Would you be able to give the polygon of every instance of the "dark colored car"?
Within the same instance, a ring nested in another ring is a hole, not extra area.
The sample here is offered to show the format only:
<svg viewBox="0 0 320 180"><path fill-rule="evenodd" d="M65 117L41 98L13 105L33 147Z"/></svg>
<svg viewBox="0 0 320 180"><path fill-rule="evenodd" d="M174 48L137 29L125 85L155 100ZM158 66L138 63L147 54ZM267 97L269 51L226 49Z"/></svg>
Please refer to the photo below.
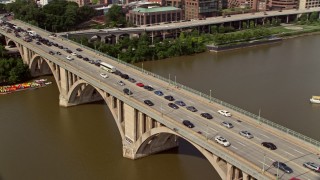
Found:
<svg viewBox="0 0 320 180"><path fill-rule="evenodd" d="M144 90L145 89L149 91L153 91L155 89L149 85L148 86L144 86Z"/></svg>
<svg viewBox="0 0 320 180"><path fill-rule="evenodd" d="M38 40L36 43L37 45L41 45L41 44Z"/></svg>
<svg viewBox="0 0 320 180"><path fill-rule="evenodd" d="M113 73L116 75L122 76L121 75L123 74L118 70L117 70Z"/></svg>
<svg viewBox="0 0 320 180"><path fill-rule="evenodd" d="M159 96L163 96L164 95L162 91L155 91L154 93Z"/></svg>
<svg viewBox="0 0 320 180"><path fill-rule="evenodd" d="M276 150L277 148L273 143L269 142L262 142L261 144L265 147L272 150Z"/></svg>
<svg viewBox="0 0 320 180"><path fill-rule="evenodd" d="M78 58L82 58L82 56L78 54L76 55Z"/></svg>
<svg viewBox="0 0 320 180"><path fill-rule="evenodd" d="M56 53L57 55L61 55L61 54L58 50Z"/></svg>
<svg viewBox="0 0 320 180"><path fill-rule="evenodd" d="M154 105L152 101L148 100L146 100L143 102L149 106L153 106Z"/></svg>
<svg viewBox="0 0 320 180"><path fill-rule="evenodd" d="M176 104L172 103L169 103L168 106L174 109L178 109L179 108Z"/></svg>
<svg viewBox="0 0 320 180"><path fill-rule="evenodd" d="M132 91L131 92L128 88L124 88L126 89L123 89L123 92L128 95L132 95L133 94Z"/></svg>
<svg viewBox="0 0 320 180"><path fill-rule="evenodd" d="M75 49L80 52L81 51L83 50L79 48Z"/></svg>
<svg viewBox="0 0 320 180"><path fill-rule="evenodd" d="M173 96L169 95L167 96L164 97L164 98L170 101L174 101L175 99L174 100Z"/></svg>
<svg viewBox="0 0 320 180"><path fill-rule="evenodd" d="M129 79L129 75L125 74L121 74L121 78L128 79Z"/></svg>
<svg viewBox="0 0 320 180"><path fill-rule="evenodd" d="M129 77L128 80L130 82L135 83L137 81L133 78Z"/></svg>
<svg viewBox="0 0 320 180"><path fill-rule="evenodd" d="M84 57L83 60L88 61L90 60L86 57Z"/></svg>
<svg viewBox="0 0 320 180"><path fill-rule="evenodd" d="M189 128L193 128L194 126L195 125L188 120L183 120L183 124Z"/></svg>
<svg viewBox="0 0 320 180"><path fill-rule="evenodd" d="M65 51L71 54L72 52L72 51L68 49Z"/></svg>
<svg viewBox="0 0 320 180"><path fill-rule="evenodd" d="M175 105L176 104L180 106L186 106L186 104L182 101L175 101Z"/></svg>
<svg viewBox="0 0 320 180"><path fill-rule="evenodd" d="M289 173L293 173L293 170L284 163L282 162L276 161L271 164L276 168L278 168L286 173L291 174Z"/></svg>
<svg viewBox="0 0 320 180"><path fill-rule="evenodd" d="M186 109L192 112L196 112L198 110L193 106L187 106Z"/></svg>
<svg viewBox="0 0 320 180"><path fill-rule="evenodd" d="M207 113L201 113L200 115L205 118L210 119L212 119L213 118L211 114Z"/></svg>
<svg viewBox="0 0 320 180"><path fill-rule="evenodd" d="M49 54L54 55L55 53L51 51L49 51Z"/></svg>
<svg viewBox="0 0 320 180"><path fill-rule="evenodd" d="M61 46L58 46L58 48L63 49L63 46L59 45Z"/></svg>

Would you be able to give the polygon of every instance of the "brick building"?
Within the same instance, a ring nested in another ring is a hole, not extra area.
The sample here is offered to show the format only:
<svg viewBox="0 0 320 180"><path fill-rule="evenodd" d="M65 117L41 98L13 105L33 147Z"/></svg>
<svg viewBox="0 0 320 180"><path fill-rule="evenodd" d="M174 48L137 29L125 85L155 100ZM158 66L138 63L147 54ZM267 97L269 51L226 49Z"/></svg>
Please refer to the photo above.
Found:
<svg viewBox="0 0 320 180"><path fill-rule="evenodd" d="M186 20L193 19L204 18L209 17L216 16L218 11L222 8L223 4L223 1L217 0L185 0L184 8L185 12L185 18Z"/></svg>

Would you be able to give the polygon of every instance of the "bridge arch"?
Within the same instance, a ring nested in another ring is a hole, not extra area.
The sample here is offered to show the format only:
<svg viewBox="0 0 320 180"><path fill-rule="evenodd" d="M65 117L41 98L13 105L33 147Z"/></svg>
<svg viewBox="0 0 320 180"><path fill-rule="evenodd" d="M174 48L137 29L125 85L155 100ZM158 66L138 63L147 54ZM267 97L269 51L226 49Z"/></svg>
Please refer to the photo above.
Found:
<svg viewBox="0 0 320 180"><path fill-rule="evenodd" d="M93 42L96 41L100 42L101 40L101 36L97 35L92 36L89 40L89 42Z"/></svg>
<svg viewBox="0 0 320 180"><path fill-rule="evenodd" d="M153 128L149 131L145 133L135 142L134 146L137 147L135 153L136 157L144 157L146 153L147 154L157 153L157 151L152 152L152 148L158 148L156 147L151 147L155 144L159 143L159 141L165 143L171 140L176 141L178 140L177 136L185 140L191 144L193 146L207 159L217 172L222 178L226 177L226 172L219 166L217 157L198 145L189 140L172 130L164 126L160 126L162 127ZM164 144L158 144L161 146Z"/></svg>
<svg viewBox="0 0 320 180"><path fill-rule="evenodd" d="M55 70L54 65L49 61L46 59L41 57L40 55L36 54L34 55L33 55L30 61L29 67L31 74L33 77L43 75L53 74L54 78L58 88L59 92L61 92L61 87L59 82L58 75Z"/></svg>

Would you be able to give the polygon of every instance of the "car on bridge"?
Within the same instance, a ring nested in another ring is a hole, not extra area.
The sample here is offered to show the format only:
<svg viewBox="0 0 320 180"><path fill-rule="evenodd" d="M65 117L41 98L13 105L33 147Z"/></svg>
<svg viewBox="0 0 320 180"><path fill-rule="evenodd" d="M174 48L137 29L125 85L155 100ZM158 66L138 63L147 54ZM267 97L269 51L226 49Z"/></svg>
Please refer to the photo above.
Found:
<svg viewBox="0 0 320 180"><path fill-rule="evenodd" d="M276 161L271 164L274 166L274 167L279 169L285 172L286 173L291 174L289 173L293 173L293 170L288 166L284 163L282 162Z"/></svg>
<svg viewBox="0 0 320 180"><path fill-rule="evenodd" d="M75 49L80 52L81 51L83 50L79 48Z"/></svg>
<svg viewBox="0 0 320 180"><path fill-rule="evenodd" d="M179 109L179 107L173 103L169 103L168 106L174 109Z"/></svg>
<svg viewBox="0 0 320 180"><path fill-rule="evenodd" d="M303 164L303 166L312 170L316 172L320 173L320 165L317 164L312 162L307 162Z"/></svg>
<svg viewBox="0 0 320 180"><path fill-rule="evenodd" d="M72 52L71 55L76 56L78 55L74 52Z"/></svg>
<svg viewBox="0 0 320 180"><path fill-rule="evenodd" d="M139 82L140 83L136 83L136 85L140 87L144 87L144 84Z"/></svg>
<svg viewBox="0 0 320 180"><path fill-rule="evenodd" d="M192 112L197 112L197 109L193 106L187 106L186 109Z"/></svg>
<svg viewBox="0 0 320 180"><path fill-rule="evenodd" d="M182 123L189 128L193 128L194 126L195 125L188 120L183 120L183 122Z"/></svg>
<svg viewBox="0 0 320 180"><path fill-rule="evenodd" d="M164 94L162 91L158 90L159 91L155 91L154 93L159 96L163 96Z"/></svg>
<svg viewBox="0 0 320 180"><path fill-rule="evenodd" d="M175 100L173 96L169 95L168 96L164 96L164 98L170 101L174 101Z"/></svg>
<svg viewBox="0 0 320 180"><path fill-rule="evenodd" d="M144 103L149 106L153 106L155 104L153 102L149 100L145 100Z"/></svg>
<svg viewBox="0 0 320 180"><path fill-rule="evenodd" d="M213 117L211 114L207 113L201 113L200 115L205 118L208 119L212 119Z"/></svg>
<svg viewBox="0 0 320 180"><path fill-rule="evenodd" d="M222 115L227 117L231 117L231 113L225 110L218 110L218 113Z"/></svg>
<svg viewBox="0 0 320 180"><path fill-rule="evenodd" d="M136 81L134 78L130 77L128 79L129 82L133 83L137 82Z"/></svg>
<svg viewBox="0 0 320 180"><path fill-rule="evenodd" d="M70 61L73 60L73 57L69 56L67 56L66 59Z"/></svg>
<svg viewBox="0 0 320 180"><path fill-rule="evenodd" d="M123 92L128 95L132 95L134 93L132 91L127 88L123 89Z"/></svg>
<svg viewBox="0 0 320 180"><path fill-rule="evenodd" d="M261 144L265 147L271 150L276 150L277 149L276 145L272 144L274 143L268 142L262 142Z"/></svg>
<svg viewBox="0 0 320 180"><path fill-rule="evenodd" d="M253 138L253 136L250 132L246 131L240 131L239 133L240 135L245 137L249 139Z"/></svg>
<svg viewBox="0 0 320 180"><path fill-rule="evenodd" d="M226 147L230 146L231 144L231 143L227 141L224 137L220 136L216 136L215 139L216 142Z"/></svg>
<svg viewBox="0 0 320 180"><path fill-rule="evenodd" d="M122 81L118 81L117 84L121 85L119 86L124 86L126 84Z"/></svg>
<svg viewBox="0 0 320 180"><path fill-rule="evenodd" d="M233 128L234 126L233 127L232 123L224 121L220 124L223 125L225 127L229 128Z"/></svg>
<svg viewBox="0 0 320 180"><path fill-rule="evenodd" d="M52 51L49 51L50 56L51 55L52 55L56 54Z"/></svg>
<svg viewBox="0 0 320 180"><path fill-rule="evenodd" d="M186 104L182 101L175 101L175 105L176 104L180 106L186 106Z"/></svg>
<svg viewBox="0 0 320 180"><path fill-rule="evenodd" d="M128 79L129 79L129 75L125 74L121 74L121 78Z"/></svg>
<svg viewBox="0 0 320 180"><path fill-rule="evenodd" d="M61 54L58 50L56 53L57 55L61 55Z"/></svg>
<svg viewBox="0 0 320 180"><path fill-rule="evenodd" d="M149 91L153 91L155 89L150 85L146 85L148 86L144 86L144 90L145 89Z"/></svg>
<svg viewBox="0 0 320 180"><path fill-rule="evenodd" d="M100 73L100 76L103 78L108 78L109 76L105 73Z"/></svg>

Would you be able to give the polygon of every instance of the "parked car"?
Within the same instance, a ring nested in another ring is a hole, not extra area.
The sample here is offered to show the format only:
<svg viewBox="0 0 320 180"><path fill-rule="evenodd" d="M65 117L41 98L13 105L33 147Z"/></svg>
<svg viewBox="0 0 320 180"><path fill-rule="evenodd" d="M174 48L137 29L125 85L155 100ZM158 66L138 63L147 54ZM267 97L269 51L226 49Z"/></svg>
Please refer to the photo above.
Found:
<svg viewBox="0 0 320 180"><path fill-rule="evenodd" d="M122 86L124 86L126 84L122 81L118 81L117 83Z"/></svg>
<svg viewBox="0 0 320 180"><path fill-rule="evenodd" d="M79 58L82 58L82 55L79 54L75 55Z"/></svg>
<svg viewBox="0 0 320 180"><path fill-rule="evenodd" d="M175 99L174 100L173 96L169 95L168 96L164 96L164 98L170 101L174 101Z"/></svg>
<svg viewBox="0 0 320 180"><path fill-rule="evenodd" d="M262 142L261 144L265 147L272 150L276 150L277 148L273 143L269 142Z"/></svg>
<svg viewBox="0 0 320 180"><path fill-rule="evenodd" d="M58 50L56 53L57 55L61 55L61 54Z"/></svg>
<svg viewBox="0 0 320 180"><path fill-rule="evenodd" d="M105 73L100 73L100 76L104 78L108 78L108 75Z"/></svg>
<svg viewBox="0 0 320 180"><path fill-rule="evenodd" d="M175 105L176 104L180 106L185 106L186 104L182 101L175 101Z"/></svg>
<svg viewBox="0 0 320 180"><path fill-rule="evenodd" d="M128 95L132 95L133 94L132 91L127 88L125 88L124 87L123 92Z"/></svg>
<svg viewBox="0 0 320 180"><path fill-rule="evenodd" d="M90 60L86 57L84 57L83 60L88 61Z"/></svg>
<svg viewBox="0 0 320 180"><path fill-rule="evenodd" d="M145 89L149 91L153 91L155 89L150 85L146 85L148 86L144 86L144 90Z"/></svg>
<svg viewBox="0 0 320 180"><path fill-rule="evenodd" d="M179 107L173 103L169 103L168 106L174 109L178 109Z"/></svg>
<svg viewBox="0 0 320 180"><path fill-rule="evenodd" d="M146 100L143 102L149 106L153 106L154 105L152 101L148 100Z"/></svg>
<svg viewBox="0 0 320 180"><path fill-rule="evenodd" d="M216 136L215 139L216 142L226 147L231 145L231 143L226 140L226 139L221 136Z"/></svg>
<svg viewBox="0 0 320 180"><path fill-rule="evenodd" d="M75 49L80 52L81 51L83 50L79 48Z"/></svg>
<svg viewBox="0 0 320 180"><path fill-rule="evenodd" d="M314 171L319 173L320 171L320 165L312 162L305 162L303 165L303 166L308 168Z"/></svg>
<svg viewBox="0 0 320 180"><path fill-rule="evenodd" d="M205 118L210 119L212 119L213 118L211 114L207 113L201 113L200 115Z"/></svg>
<svg viewBox="0 0 320 180"><path fill-rule="evenodd" d="M293 170L288 166L284 163L282 162L276 161L271 164L276 168L278 168L286 173L291 174L289 173L293 173Z"/></svg>
<svg viewBox="0 0 320 180"><path fill-rule="evenodd" d="M189 128L193 128L194 126L195 125L188 120L183 120L183 122L182 123Z"/></svg>
<svg viewBox="0 0 320 180"><path fill-rule="evenodd" d="M159 91L155 91L154 93L159 96L163 96L164 95L163 92L158 90Z"/></svg>
<svg viewBox="0 0 320 180"><path fill-rule="evenodd" d="M232 123L231 123L224 121L220 124L228 128L233 128L233 127Z"/></svg>
<svg viewBox="0 0 320 180"><path fill-rule="evenodd" d="M196 112L198 110L193 106L187 106L186 109L192 112Z"/></svg>
<svg viewBox="0 0 320 180"><path fill-rule="evenodd" d="M225 110L218 110L218 114L219 113L224 116L229 117L231 117L231 113Z"/></svg>
<svg viewBox="0 0 320 180"><path fill-rule="evenodd" d="M139 82L140 83L136 83L136 85L140 87L144 87L144 84Z"/></svg>
<svg viewBox="0 0 320 180"><path fill-rule="evenodd" d="M245 137L249 139L253 138L253 136L250 132L246 131L240 131L239 133L240 135Z"/></svg>

